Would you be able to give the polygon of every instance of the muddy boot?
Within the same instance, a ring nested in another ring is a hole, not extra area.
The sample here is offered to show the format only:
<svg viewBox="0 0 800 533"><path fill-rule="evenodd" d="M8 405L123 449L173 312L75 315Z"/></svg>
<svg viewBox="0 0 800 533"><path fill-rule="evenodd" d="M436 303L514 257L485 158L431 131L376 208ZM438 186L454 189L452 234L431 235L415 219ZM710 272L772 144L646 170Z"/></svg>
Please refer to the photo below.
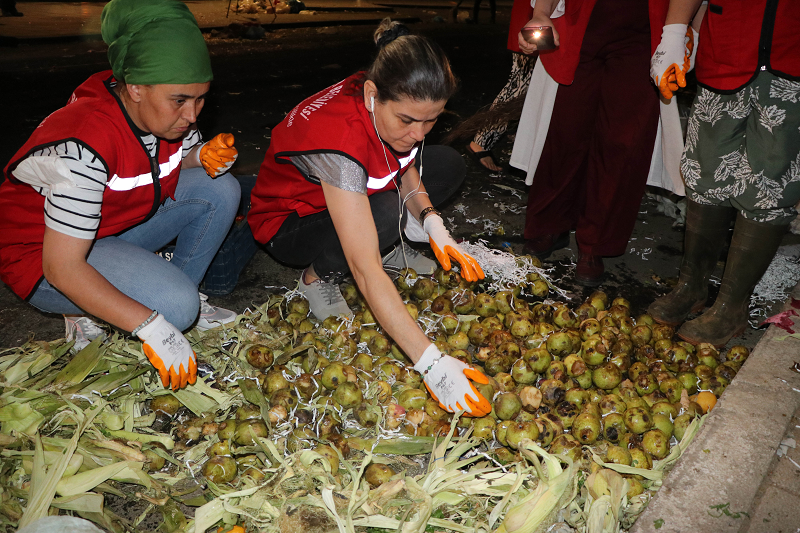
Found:
<svg viewBox="0 0 800 533"><path fill-rule="evenodd" d="M737 219L720 290L714 305L697 319L684 323L677 333L679 337L693 344L707 342L718 348L723 347L730 339L744 331L749 316L748 305L753 290L769 266L788 226L751 221L739 215Z"/></svg>
<svg viewBox="0 0 800 533"><path fill-rule="evenodd" d="M708 280L716 264L721 251L726 242L731 222L736 214L733 207L704 205L688 200L688 208L685 232L684 252L681 264L678 284L671 292L652 303L647 311L656 322L673 326L680 324L692 312L698 312L704 308L708 293Z"/></svg>

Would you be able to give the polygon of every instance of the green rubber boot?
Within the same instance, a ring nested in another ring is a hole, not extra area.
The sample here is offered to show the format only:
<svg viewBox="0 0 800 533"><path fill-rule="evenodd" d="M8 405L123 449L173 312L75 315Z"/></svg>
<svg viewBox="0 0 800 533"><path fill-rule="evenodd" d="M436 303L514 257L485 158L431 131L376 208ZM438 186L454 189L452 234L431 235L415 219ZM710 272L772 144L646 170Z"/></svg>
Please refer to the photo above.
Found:
<svg viewBox="0 0 800 533"><path fill-rule="evenodd" d="M731 338L740 334L746 328L749 315L748 306L753 290L769 266L779 246L787 227L786 225L776 225L749 220L739 215L737 219L720 290L714 305L701 316L691 321L684 323L677 333L679 337L693 344L707 342L718 348L723 347Z"/></svg>
<svg viewBox="0 0 800 533"><path fill-rule="evenodd" d="M680 324L692 312L698 312L704 308L708 294L708 280L716 264L721 251L726 242L731 223L736 213L733 207L704 205L688 200L684 247L684 253L681 264L678 284L671 292L652 303L647 311L656 322L673 326Z"/></svg>

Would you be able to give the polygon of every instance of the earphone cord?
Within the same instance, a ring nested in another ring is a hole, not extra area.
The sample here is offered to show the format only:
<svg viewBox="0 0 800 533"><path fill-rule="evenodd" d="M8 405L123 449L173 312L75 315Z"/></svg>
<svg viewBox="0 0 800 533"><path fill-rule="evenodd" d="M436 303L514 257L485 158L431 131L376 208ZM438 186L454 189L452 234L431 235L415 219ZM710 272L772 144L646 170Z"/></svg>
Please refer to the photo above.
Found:
<svg viewBox="0 0 800 533"><path fill-rule="evenodd" d="M415 195L420 193L419 188L420 188L423 169L421 156L424 148L425 139L423 138L418 156L420 160L419 176L419 180L415 189L409 192L406 196L401 199L400 195L401 189L394 177L399 173L400 169L393 175L388 159L385 146L378 131L374 111L374 97L371 98L372 110L372 116L374 129L382 147L389 174L392 175L392 180L398 192L398 203L399 210L398 227L401 243L401 250L403 254L403 261L408 269L408 262L404 244L405 244L402 227L403 216L406 202ZM421 194L428 194L426 191Z"/></svg>

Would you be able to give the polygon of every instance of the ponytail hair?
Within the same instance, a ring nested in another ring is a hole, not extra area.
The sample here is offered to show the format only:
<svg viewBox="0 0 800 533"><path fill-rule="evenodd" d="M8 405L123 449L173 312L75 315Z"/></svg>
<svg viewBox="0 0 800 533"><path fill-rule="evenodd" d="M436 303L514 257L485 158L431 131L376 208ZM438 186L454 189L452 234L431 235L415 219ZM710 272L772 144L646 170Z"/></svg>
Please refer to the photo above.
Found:
<svg viewBox="0 0 800 533"><path fill-rule="evenodd" d="M379 101L397 101L405 97L419 101L447 101L457 89L458 81L451 70L449 61L444 52L436 43L424 37L412 34L406 26L387 17L381 23L374 33L374 39L379 51L365 75L365 79L370 80L377 86Z"/></svg>

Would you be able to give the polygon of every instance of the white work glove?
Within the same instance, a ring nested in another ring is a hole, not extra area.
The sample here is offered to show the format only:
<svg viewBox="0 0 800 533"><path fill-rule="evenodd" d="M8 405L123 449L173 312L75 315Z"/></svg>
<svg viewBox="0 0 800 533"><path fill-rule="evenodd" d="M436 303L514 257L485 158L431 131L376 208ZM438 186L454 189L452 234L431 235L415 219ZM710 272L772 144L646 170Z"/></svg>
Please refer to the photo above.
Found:
<svg viewBox="0 0 800 533"><path fill-rule="evenodd" d="M661 41L651 59L650 75L663 97L669 100L679 87L686 87L685 76L689 69L689 59L693 49L692 33L687 24L670 24L663 27Z"/></svg>
<svg viewBox="0 0 800 533"><path fill-rule="evenodd" d="M425 385L434 400L438 401L442 409L452 413L463 409L468 416L481 417L488 415L491 411L492 407L489 401L480 394L470 380L486 385L490 381L483 373L448 355L442 354L435 344L430 344L423 353L419 361L414 365L414 369L422 374Z"/></svg>
<svg viewBox="0 0 800 533"><path fill-rule="evenodd" d="M474 258L464 252L451 236L444 226L442 218L438 215L434 213L425 217L423 224L425 230L429 237L430 244L439 262L445 270L450 270L451 266L450 256L458 261L461 267L461 276L469 282L476 281L485 277L484 273L480 266Z"/></svg>
<svg viewBox="0 0 800 533"><path fill-rule="evenodd" d="M418 219L411 214L406 207L404 214L405 218L404 232L408 239L414 242L429 242L429 236Z"/></svg>
<svg viewBox="0 0 800 533"><path fill-rule="evenodd" d="M143 351L152 364L159 372L164 387L171 386L173 390L184 387L188 384L195 384L197 372L197 357L190 344L179 330L159 314L154 320L138 331L138 336L143 342Z"/></svg>

